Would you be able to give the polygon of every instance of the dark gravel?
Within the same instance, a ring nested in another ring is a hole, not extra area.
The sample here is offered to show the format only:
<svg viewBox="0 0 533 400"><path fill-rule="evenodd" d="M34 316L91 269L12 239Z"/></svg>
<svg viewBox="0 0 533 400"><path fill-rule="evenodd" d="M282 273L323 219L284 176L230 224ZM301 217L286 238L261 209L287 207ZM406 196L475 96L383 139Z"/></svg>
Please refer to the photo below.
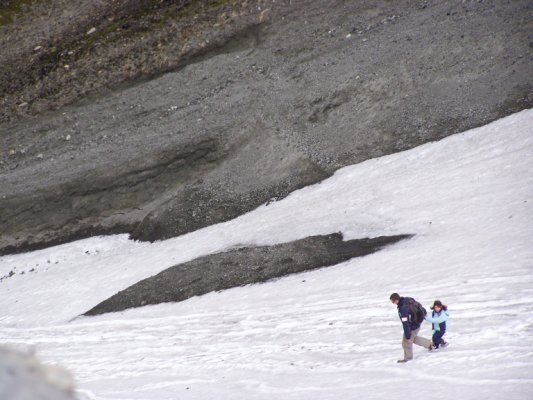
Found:
<svg viewBox="0 0 533 400"><path fill-rule="evenodd" d="M375 157L408 149L491 121L532 106L532 5L530 0L499 1L335 1L327 0L275 1L129 1L125 7L110 8L99 2L54 0L37 2L30 14L0 28L0 60L2 115L0 134L0 254L35 248L96 234L127 232L139 240L160 240L239 216L263 203L330 176L338 168Z"/></svg>
<svg viewBox="0 0 533 400"><path fill-rule="evenodd" d="M83 315L95 315L153 304L182 301L191 297L244 285L267 281L278 277L337 264L355 257L367 255L377 251L386 246L411 237L411 235L386 236L369 239L357 239L344 242L340 233L323 236L316 236L277 245L235 249L230 251L206 256L169 268L154 276L143 280L116 294L88 311Z"/></svg>

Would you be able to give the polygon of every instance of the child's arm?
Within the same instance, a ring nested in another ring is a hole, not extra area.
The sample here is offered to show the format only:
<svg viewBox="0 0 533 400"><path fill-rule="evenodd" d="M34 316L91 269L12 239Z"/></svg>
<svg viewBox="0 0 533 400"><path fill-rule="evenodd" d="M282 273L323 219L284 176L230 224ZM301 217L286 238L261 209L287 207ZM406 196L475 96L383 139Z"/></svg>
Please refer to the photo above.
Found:
<svg viewBox="0 0 533 400"><path fill-rule="evenodd" d="M426 316L425 320L434 324L439 324L447 320L448 319L448 315L447 314L443 312L435 317Z"/></svg>

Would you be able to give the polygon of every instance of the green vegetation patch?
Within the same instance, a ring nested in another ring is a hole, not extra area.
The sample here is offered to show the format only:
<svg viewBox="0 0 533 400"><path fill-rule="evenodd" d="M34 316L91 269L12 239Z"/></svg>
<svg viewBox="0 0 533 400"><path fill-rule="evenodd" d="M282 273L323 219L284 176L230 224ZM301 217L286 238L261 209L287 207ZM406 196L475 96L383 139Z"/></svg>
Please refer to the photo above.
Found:
<svg viewBox="0 0 533 400"><path fill-rule="evenodd" d="M126 10L120 15L116 15L114 19L102 20L96 26L96 31L91 35L82 34L67 42L62 43L58 52L61 53L68 48L76 50L74 56L69 58L73 61L100 45L108 46L126 39L135 38L161 30L168 24L174 21L186 20L192 24L196 16L200 22L208 17L211 11L225 7L238 6L242 5L242 0L175 0L171 1L151 0L152 1L138 3L138 7ZM165 38L160 38L160 42L165 42Z"/></svg>
<svg viewBox="0 0 533 400"><path fill-rule="evenodd" d="M48 0L0 0L0 27L11 24L18 18L22 17L25 13L29 12L34 4L47 1Z"/></svg>

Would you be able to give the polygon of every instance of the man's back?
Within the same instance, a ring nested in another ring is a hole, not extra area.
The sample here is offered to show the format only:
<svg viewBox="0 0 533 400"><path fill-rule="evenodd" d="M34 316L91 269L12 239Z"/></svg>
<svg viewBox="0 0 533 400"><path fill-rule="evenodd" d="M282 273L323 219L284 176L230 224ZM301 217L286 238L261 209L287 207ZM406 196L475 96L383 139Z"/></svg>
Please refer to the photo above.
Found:
<svg viewBox="0 0 533 400"><path fill-rule="evenodd" d="M413 312L410 307L410 302L415 300L413 298L407 297L401 297L398 306L398 311L399 317L403 324L408 324L410 330L414 330L420 328L421 324L416 322L415 316Z"/></svg>

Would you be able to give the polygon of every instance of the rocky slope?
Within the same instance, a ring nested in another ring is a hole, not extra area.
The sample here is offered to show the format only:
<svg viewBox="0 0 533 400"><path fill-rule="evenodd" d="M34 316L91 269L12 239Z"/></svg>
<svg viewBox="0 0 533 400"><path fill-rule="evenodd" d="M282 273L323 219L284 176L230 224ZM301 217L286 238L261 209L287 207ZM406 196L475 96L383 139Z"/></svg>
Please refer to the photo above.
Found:
<svg viewBox="0 0 533 400"><path fill-rule="evenodd" d="M0 22L0 91L2 104L0 131L0 254L58 243L95 234L127 232L139 240L156 240L175 236L240 215L263 203L281 198L296 189L323 179L340 167L423 144L532 106L532 7L530 1L333 1L325 0L213 1L164 1L134 0L95 2L51 0L27 2L3 1Z"/></svg>
<svg viewBox="0 0 533 400"><path fill-rule="evenodd" d="M84 315L97 315L147 305L183 301L191 297L244 285L266 281L287 275L338 264L352 258L364 256L375 252L386 246L411 237L413 235L401 235L343 241L343 234L336 234L309 237L295 241L271 246L244 247L202 257L167 269L154 276L145 279L119 292L87 311Z"/></svg>

